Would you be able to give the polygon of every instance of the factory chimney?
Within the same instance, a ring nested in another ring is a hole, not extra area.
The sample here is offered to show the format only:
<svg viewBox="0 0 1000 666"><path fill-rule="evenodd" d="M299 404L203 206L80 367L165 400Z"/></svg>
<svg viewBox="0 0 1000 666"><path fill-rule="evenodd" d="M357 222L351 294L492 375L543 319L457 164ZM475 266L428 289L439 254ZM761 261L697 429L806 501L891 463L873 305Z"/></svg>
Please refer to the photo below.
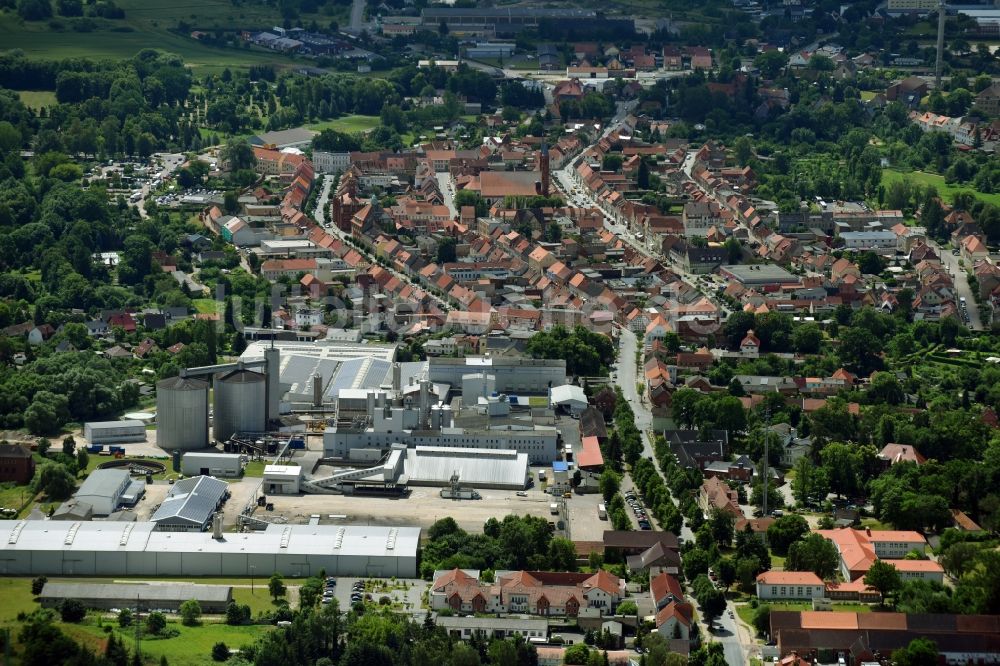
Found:
<svg viewBox="0 0 1000 666"><path fill-rule="evenodd" d="M266 363L265 367L266 373L266 404L265 419L267 424L277 420L280 416L280 350L273 346L273 339L272 346L266 349L264 353Z"/></svg>
<svg viewBox="0 0 1000 666"><path fill-rule="evenodd" d="M318 373L313 376L313 407L318 409L322 407L323 401L323 379L321 374Z"/></svg>
<svg viewBox="0 0 1000 666"><path fill-rule="evenodd" d="M541 190L541 195L547 197L550 195L550 168L549 153L547 143L543 141L540 153Z"/></svg>

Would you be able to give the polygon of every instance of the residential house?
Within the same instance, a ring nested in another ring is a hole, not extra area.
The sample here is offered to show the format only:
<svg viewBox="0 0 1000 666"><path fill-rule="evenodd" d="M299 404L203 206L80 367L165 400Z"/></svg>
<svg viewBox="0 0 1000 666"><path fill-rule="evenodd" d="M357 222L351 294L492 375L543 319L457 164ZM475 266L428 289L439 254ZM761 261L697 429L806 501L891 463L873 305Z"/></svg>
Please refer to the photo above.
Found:
<svg viewBox="0 0 1000 666"><path fill-rule="evenodd" d="M12 482L18 484L25 484L31 481L35 472L35 462L30 449L22 445L13 445L5 442L0 444L0 482Z"/></svg>
<svg viewBox="0 0 1000 666"><path fill-rule="evenodd" d="M708 515L715 509L729 513L738 518L743 515L738 502L738 492L719 478L712 477L705 480L699 490L699 505L704 513Z"/></svg>

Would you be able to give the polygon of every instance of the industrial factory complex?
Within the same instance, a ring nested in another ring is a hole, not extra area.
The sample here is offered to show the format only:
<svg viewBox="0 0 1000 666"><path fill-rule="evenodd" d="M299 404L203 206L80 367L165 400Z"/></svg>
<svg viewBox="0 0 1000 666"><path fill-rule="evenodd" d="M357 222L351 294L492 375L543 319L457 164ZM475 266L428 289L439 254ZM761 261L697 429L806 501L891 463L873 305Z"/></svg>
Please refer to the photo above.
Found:
<svg viewBox="0 0 1000 666"><path fill-rule="evenodd" d="M395 345L329 341L254 341L234 362L186 369L156 385L156 412L139 419L85 424L84 434L89 451L115 457L92 472L74 496L48 517L36 514L22 521L0 521L0 575L161 576L246 576L255 571L307 577L324 569L330 576L415 577L421 527L383 524L388 515L370 517L361 526L348 515L320 514L321 495L340 495L360 508L366 503L360 496L405 500L414 492L428 501L425 488L433 488L434 501L481 498L480 492L519 493L533 485L531 467L563 460L563 435L558 421L579 415L582 389L568 384L565 361L499 357L434 358L419 362L397 362ZM141 456L170 462L132 462L134 447L143 447ZM153 480L170 466L175 474L168 483ZM301 508L281 514L282 496ZM249 477L248 464L262 465ZM542 515L550 504L539 498ZM51 588L52 598L68 592Z"/></svg>

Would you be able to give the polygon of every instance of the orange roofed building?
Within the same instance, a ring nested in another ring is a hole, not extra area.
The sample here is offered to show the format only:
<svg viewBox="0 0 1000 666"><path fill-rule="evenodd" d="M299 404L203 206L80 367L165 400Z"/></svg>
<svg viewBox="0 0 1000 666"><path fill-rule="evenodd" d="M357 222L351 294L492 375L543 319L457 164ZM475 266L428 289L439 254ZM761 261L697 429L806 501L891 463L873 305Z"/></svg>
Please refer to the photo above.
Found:
<svg viewBox="0 0 1000 666"><path fill-rule="evenodd" d="M904 559L907 554L913 551L923 553L927 545L926 539L916 531L899 531L844 528L831 530L818 530L814 532L834 543L841 558L840 571L845 580L854 581L863 577L874 562L878 559L885 561L896 567L904 581L915 578L943 582L943 569L939 563L929 560L912 560Z"/></svg>
<svg viewBox="0 0 1000 666"><path fill-rule="evenodd" d="M581 613L596 616L610 614L625 596L625 581L603 570L594 574L559 572L530 572L526 571L498 572L494 583L481 582L473 573L458 569L442 572L432 583L430 593L431 607L435 610L451 609L456 612L469 613L527 613L546 616L577 616Z"/></svg>

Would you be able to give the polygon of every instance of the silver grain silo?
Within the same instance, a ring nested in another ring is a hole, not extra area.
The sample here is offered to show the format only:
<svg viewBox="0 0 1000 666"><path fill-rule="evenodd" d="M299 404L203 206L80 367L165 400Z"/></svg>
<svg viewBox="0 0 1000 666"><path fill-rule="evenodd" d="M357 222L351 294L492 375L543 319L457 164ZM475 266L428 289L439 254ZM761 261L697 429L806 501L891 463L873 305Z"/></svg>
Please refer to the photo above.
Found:
<svg viewBox="0 0 1000 666"><path fill-rule="evenodd" d="M181 376L161 380L157 385L156 444L167 451L201 449L208 446L208 394L209 384L205 380Z"/></svg>
<svg viewBox="0 0 1000 666"><path fill-rule="evenodd" d="M234 433L259 433L265 431L266 417L266 379L264 374L240 368L214 375L214 406L213 437L220 442L226 442Z"/></svg>

